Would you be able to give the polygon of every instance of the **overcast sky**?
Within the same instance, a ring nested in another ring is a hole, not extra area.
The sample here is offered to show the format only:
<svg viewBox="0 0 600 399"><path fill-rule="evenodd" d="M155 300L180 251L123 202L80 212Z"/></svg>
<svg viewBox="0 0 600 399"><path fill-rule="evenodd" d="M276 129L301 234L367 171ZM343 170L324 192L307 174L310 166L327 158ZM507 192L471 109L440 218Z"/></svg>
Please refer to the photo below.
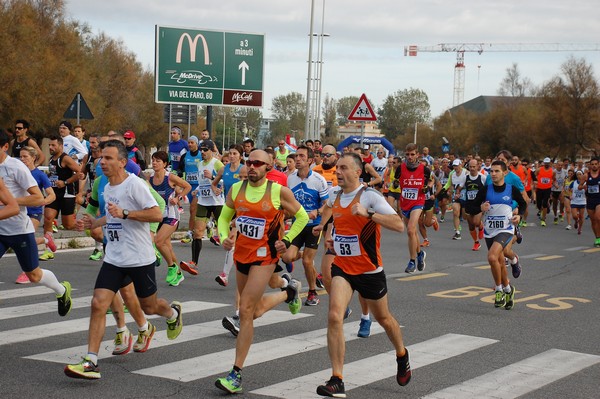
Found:
<svg viewBox="0 0 600 399"><path fill-rule="evenodd" d="M442 43L600 43L600 10L597 0L506 0L468 1L427 0L415 1L383 0L325 0L324 33L331 35L325 38L322 92L335 98L366 93L375 108L380 106L386 96L404 88L419 88L428 94L433 117L437 116L452 106L456 53L421 53L416 57L404 57L404 45L433 45ZM269 116L272 97L295 91L306 95L308 46L311 0L172 0L168 1L148 0L66 0L68 17L90 25L94 33L104 32L112 38L121 40L147 69L154 69L155 25L173 26L222 31L265 33L264 115ZM500 83L513 63L518 63L521 74L539 85L560 74L560 67L571 55L584 58L593 65L597 80L600 75L600 52L503 52L465 53L465 101L480 95L496 95ZM321 33L322 0L315 0L315 33Z"/></svg>

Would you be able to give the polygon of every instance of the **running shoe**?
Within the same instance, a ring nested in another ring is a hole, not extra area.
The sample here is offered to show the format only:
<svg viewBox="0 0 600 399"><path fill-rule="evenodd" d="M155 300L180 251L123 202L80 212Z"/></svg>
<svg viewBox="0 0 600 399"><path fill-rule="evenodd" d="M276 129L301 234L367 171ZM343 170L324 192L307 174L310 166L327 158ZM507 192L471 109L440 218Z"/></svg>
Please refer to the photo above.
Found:
<svg viewBox="0 0 600 399"><path fill-rule="evenodd" d="M521 244L523 237L520 229L518 225L517 225L515 229L516 240L517 244Z"/></svg>
<svg viewBox="0 0 600 399"><path fill-rule="evenodd" d="M454 240L461 240L461 233L458 231L457 230L452 238Z"/></svg>
<svg viewBox="0 0 600 399"><path fill-rule="evenodd" d="M560 214L560 221L561 223L564 222L564 214Z"/></svg>
<svg viewBox="0 0 600 399"><path fill-rule="evenodd" d="M325 287L323 281L323 277L321 273L318 273L316 279L316 286L321 289L324 289Z"/></svg>
<svg viewBox="0 0 600 399"><path fill-rule="evenodd" d="M405 355L401 357L397 357L397 361L398 369L396 379L397 377L397 383L401 386L405 386L410 382L412 375L412 371L410 366L409 353L407 348L405 348Z"/></svg>
<svg viewBox="0 0 600 399"><path fill-rule="evenodd" d="M405 270L405 273L414 273L416 269L416 264L414 260L410 260Z"/></svg>
<svg viewBox="0 0 600 399"><path fill-rule="evenodd" d="M522 269L519 262L519 258L517 254L515 254L516 259L516 263L514 264L513 265L511 261L510 264L512 270L512 274L515 279L519 277L521 273Z"/></svg>
<svg viewBox="0 0 600 399"><path fill-rule="evenodd" d="M228 275L223 272L216 276L215 280L219 285L224 286L224 287L228 285Z"/></svg>
<svg viewBox="0 0 600 399"><path fill-rule="evenodd" d="M445 222L445 220L444 216L440 216L440 222L443 223Z"/></svg>
<svg viewBox="0 0 600 399"><path fill-rule="evenodd" d="M237 372L232 369L226 377L217 379L215 383L215 386L220 389L231 394L238 393L242 393L242 378L241 373Z"/></svg>
<svg viewBox="0 0 600 399"><path fill-rule="evenodd" d="M57 248L52 236L49 232L44 233L44 237L47 241L46 245L52 252L56 252Z"/></svg>
<svg viewBox="0 0 600 399"><path fill-rule="evenodd" d="M473 246L472 251L479 251L479 250L481 247L481 245L479 241L475 241Z"/></svg>
<svg viewBox="0 0 600 399"><path fill-rule="evenodd" d="M511 292L509 293L505 293L506 302L504 307L505 307L506 310L509 310L513 308L514 306L514 296L516 288L513 284L511 287Z"/></svg>
<svg viewBox="0 0 600 399"><path fill-rule="evenodd" d="M292 281L292 278L290 273L282 273L280 277L286 280L288 284ZM281 288L282 292L283 291L287 289L287 285L286 284L286 288Z"/></svg>
<svg viewBox="0 0 600 399"><path fill-rule="evenodd" d="M527 222L523 220L520 222L520 226L523 227L527 227Z"/></svg>
<svg viewBox="0 0 600 399"><path fill-rule="evenodd" d="M425 269L426 265L425 261L427 253L423 250L421 250L421 251L417 253L417 269L418 271L422 271Z"/></svg>
<svg viewBox="0 0 600 399"><path fill-rule="evenodd" d="M72 290L71 285L68 281L64 281L61 283L65 288L65 293L61 296L57 295L58 307L58 312L60 316L66 316L70 311L72 306L71 291Z"/></svg>
<svg viewBox="0 0 600 399"><path fill-rule="evenodd" d="M423 243L420 244L420 247L428 247L430 246L430 242L427 238L425 239L424 239Z"/></svg>
<svg viewBox="0 0 600 399"><path fill-rule="evenodd" d="M176 278L178 271L178 269L176 265L171 265L173 266L169 266L168 269L166 278L166 282L170 285L171 285L171 282Z"/></svg>
<svg viewBox="0 0 600 399"><path fill-rule="evenodd" d="M363 319L361 318L358 331L357 336L362 338L366 338L370 336L370 330L372 322L370 319Z"/></svg>
<svg viewBox="0 0 600 399"><path fill-rule="evenodd" d="M180 270L176 275L174 279L168 284L171 286L179 286L182 281L184 281L185 278L182 272Z"/></svg>
<svg viewBox="0 0 600 399"><path fill-rule="evenodd" d="M81 362L77 364L73 364L65 366L64 372L67 376L72 378L89 379L100 379L101 377L100 370L98 366L93 364L87 355Z"/></svg>
<svg viewBox="0 0 600 399"><path fill-rule="evenodd" d="M543 219L540 223L541 228L542 227L546 227L546 223Z"/></svg>
<svg viewBox="0 0 600 399"><path fill-rule="evenodd" d="M316 292L312 291L309 291L307 297L306 301L305 301L304 305L309 306L316 306L318 305L320 301Z"/></svg>
<svg viewBox="0 0 600 399"><path fill-rule="evenodd" d="M293 278L289 283L286 289L288 294L288 299L284 302L288 303L289 310L293 314L297 314L300 310L302 306L302 302L299 298L299 295L301 287L301 282Z"/></svg>
<svg viewBox="0 0 600 399"><path fill-rule="evenodd" d="M94 249L93 253L89 256L89 260L97 261L101 260L103 256L103 252L101 250L95 249Z"/></svg>
<svg viewBox="0 0 600 399"><path fill-rule="evenodd" d="M187 262L183 261L180 261L179 265L181 270L183 270L190 274L194 275L198 275L199 271L197 265L192 261Z"/></svg>
<svg viewBox="0 0 600 399"><path fill-rule="evenodd" d="M324 385L319 385L316 390L316 393L321 396L341 398L346 398L345 390L343 381L338 377L332 376L329 381L326 381Z"/></svg>
<svg viewBox="0 0 600 399"><path fill-rule="evenodd" d="M433 223L432 225L434 229L434 231L438 231L439 229L439 224L437 219L434 215L432 218Z"/></svg>
<svg viewBox="0 0 600 399"><path fill-rule="evenodd" d="M55 255L49 250L45 250L43 254L39 256L39 260L44 261L53 260L55 259Z"/></svg>
<svg viewBox="0 0 600 399"><path fill-rule="evenodd" d="M572 227L570 224L566 226L565 229L567 230L571 230L572 228Z"/></svg>
<svg viewBox="0 0 600 399"><path fill-rule="evenodd" d="M494 305L496 308L503 307L505 306L506 302L505 294L504 291L500 290L501 291L495 291L495 298Z"/></svg>
<svg viewBox="0 0 600 399"><path fill-rule="evenodd" d="M15 282L17 284L26 284L31 283L25 272L21 272L17 278Z"/></svg>
<svg viewBox="0 0 600 399"><path fill-rule="evenodd" d="M138 336L136 341L133 347L134 352L141 353L146 352L148 349L152 340L153 336L156 331L156 327L148 321L148 328L143 331L138 331Z"/></svg>
<svg viewBox="0 0 600 399"><path fill-rule="evenodd" d="M175 320L166 320L167 326L167 335L168 339L173 340L177 338L181 332L183 327L182 314L182 304L176 301L173 301L170 306L177 311L178 314Z"/></svg>
<svg viewBox="0 0 600 399"><path fill-rule="evenodd" d="M129 330L127 329L121 332L117 332L114 341L114 348L112 354L115 355L123 355L129 353L132 347L133 340Z"/></svg>
<svg viewBox="0 0 600 399"><path fill-rule="evenodd" d="M218 236L215 235L210 237L210 242L214 244L215 246L219 246L221 245L220 240Z"/></svg>
<svg viewBox="0 0 600 399"><path fill-rule="evenodd" d="M558 223L558 219L556 216L554 219L554 225L557 225Z"/></svg>
<svg viewBox="0 0 600 399"><path fill-rule="evenodd" d="M344 313L344 317L343 318L344 320L348 319L348 318L352 313L352 309L348 307L347 307Z"/></svg>
<svg viewBox="0 0 600 399"><path fill-rule="evenodd" d="M227 316L222 319L222 326L227 330L235 337L237 337L239 333L240 329L240 323L239 316L235 316L231 317Z"/></svg>
<svg viewBox="0 0 600 399"><path fill-rule="evenodd" d="M159 267L161 265L162 261L162 255L161 255L159 250L154 246L156 259L155 264L156 267Z"/></svg>
<svg viewBox="0 0 600 399"><path fill-rule="evenodd" d="M53 233L58 233L58 225L56 219L53 221L52 228Z"/></svg>
<svg viewBox="0 0 600 399"><path fill-rule="evenodd" d="M594 247L600 247L600 238L596 238L594 243Z"/></svg>
<svg viewBox="0 0 600 399"><path fill-rule="evenodd" d="M192 238L191 238L188 236L186 236L186 237L180 240L180 242L184 244L188 244L192 242Z"/></svg>

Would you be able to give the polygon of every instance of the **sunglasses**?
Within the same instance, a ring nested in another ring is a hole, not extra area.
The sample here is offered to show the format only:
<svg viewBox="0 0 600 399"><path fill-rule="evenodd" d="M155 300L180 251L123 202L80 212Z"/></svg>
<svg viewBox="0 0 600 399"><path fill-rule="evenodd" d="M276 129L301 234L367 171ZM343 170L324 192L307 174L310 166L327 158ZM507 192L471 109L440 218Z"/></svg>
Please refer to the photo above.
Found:
<svg viewBox="0 0 600 399"><path fill-rule="evenodd" d="M325 157L329 158L330 157L334 156L336 154L328 153L323 153L322 156Z"/></svg>
<svg viewBox="0 0 600 399"><path fill-rule="evenodd" d="M209 149L205 147L203 147L200 149L202 152L206 152L210 150Z"/></svg>
<svg viewBox="0 0 600 399"><path fill-rule="evenodd" d="M252 166L256 168L260 167L267 164L268 163L258 160L246 160L245 163L248 166Z"/></svg>
<svg viewBox="0 0 600 399"><path fill-rule="evenodd" d="M25 129L25 127L15 127L15 130L21 130Z"/></svg>

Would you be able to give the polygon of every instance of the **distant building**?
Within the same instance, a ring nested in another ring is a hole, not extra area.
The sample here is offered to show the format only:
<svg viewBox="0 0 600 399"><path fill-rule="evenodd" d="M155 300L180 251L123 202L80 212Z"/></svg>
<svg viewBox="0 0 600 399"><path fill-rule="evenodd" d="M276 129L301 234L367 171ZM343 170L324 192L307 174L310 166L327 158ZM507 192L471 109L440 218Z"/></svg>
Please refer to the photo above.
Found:
<svg viewBox="0 0 600 399"><path fill-rule="evenodd" d="M451 115L456 113L462 109L479 114L487 113L502 105L513 104L523 100L530 101L534 98L530 97L519 97L497 96L479 96L449 109L448 111Z"/></svg>
<svg viewBox="0 0 600 399"><path fill-rule="evenodd" d="M346 125L338 127L338 135L340 140L343 140L351 136L361 136L361 123L347 123ZM384 135L378 127L376 123L372 122L365 122L364 129L364 137L384 137Z"/></svg>

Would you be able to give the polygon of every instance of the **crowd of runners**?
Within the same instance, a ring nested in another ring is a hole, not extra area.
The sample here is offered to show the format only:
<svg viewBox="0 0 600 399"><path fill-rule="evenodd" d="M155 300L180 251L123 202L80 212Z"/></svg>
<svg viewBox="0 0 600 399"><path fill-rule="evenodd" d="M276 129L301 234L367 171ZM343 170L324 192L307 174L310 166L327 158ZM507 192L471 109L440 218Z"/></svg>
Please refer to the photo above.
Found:
<svg viewBox="0 0 600 399"><path fill-rule="evenodd" d="M29 122L17 119L13 138L0 131L0 219L0 255L13 248L23 271L16 279L18 284L39 283L55 291L60 316L66 316L71 308L71 285L40 266L40 262L51 261L57 249L53 236L58 228L84 230L97 242L88 259L102 262L95 284L90 317L88 349L80 363L65 365L65 374L72 378L99 379L98 352L105 329L107 311L117 320L113 355L147 351L157 329L145 316L159 315L165 318L168 339L176 339L183 327L181 303L158 298L155 268L164 263L167 267L166 284L179 287L186 275L198 275L204 238L225 250L222 272L215 276L215 283L228 287L235 264L235 314L224 317L221 324L237 338L232 371L214 384L228 393L242 392L242 370L255 334L253 320L285 301L293 315L303 306L319 306L321 299L316 289L325 289L329 296L328 343L333 375L326 383L317 387L319 396L345 397L343 370L345 352L343 323L350 313L349 302L357 290L362 312L357 336L369 338L372 317L383 327L396 352L398 385L408 385L412 374L400 327L388 307L386 278L380 252L381 228L407 234L406 274L425 271L427 252L435 240L471 238L473 251L479 251L485 242L495 288L494 307L510 310L515 306L515 286L510 282L523 272L513 246L523 240L522 229L535 224L544 227L551 222L584 237L593 234L593 246L600 247L600 175L598 158L580 161L542 159L534 162L503 150L491 157L442 155L435 158L428 150L409 143L399 157L383 147L359 146L340 148L311 139L294 148L281 139L275 147L256 149L251 138L220 152L207 131L184 140L180 128L172 127L167 151L155 151L147 166L132 130L85 137L85 128L62 121L57 134L49 137L49 160L28 133ZM190 246L190 258L178 260L172 245L172 234L184 225L188 235L180 242ZM302 266L308 288L305 301L300 301L301 282L291 276ZM123 313L127 309L138 327L137 339L128 329ZM439 237L439 223L452 223L453 236ZM183 204L189 203L189 214L185 214ZM321 265L314 264L320 250ZM44 234L35 236L40 224ZM84 217L76 218L81 206ZM47 173L38 168L47 163Z"/></svg>

